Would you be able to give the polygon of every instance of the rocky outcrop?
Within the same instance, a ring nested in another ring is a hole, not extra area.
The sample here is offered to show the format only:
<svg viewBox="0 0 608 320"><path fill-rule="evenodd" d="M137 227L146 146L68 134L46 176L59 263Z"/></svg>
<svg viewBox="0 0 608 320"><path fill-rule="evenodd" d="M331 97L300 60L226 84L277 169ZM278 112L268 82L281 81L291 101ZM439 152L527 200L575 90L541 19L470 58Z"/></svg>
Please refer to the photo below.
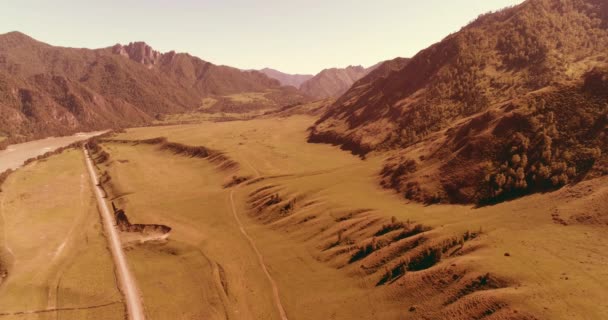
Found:
<svg viewBox="0 0 608 320"><path fill-rule="evenodd" d="M161 52L156 51L150 46L144 42L132 42L125 46L118 44L112 47L112 53L127 57L132 60L139 63L146 65L155 65L159 61L162 56Z"/></svg>

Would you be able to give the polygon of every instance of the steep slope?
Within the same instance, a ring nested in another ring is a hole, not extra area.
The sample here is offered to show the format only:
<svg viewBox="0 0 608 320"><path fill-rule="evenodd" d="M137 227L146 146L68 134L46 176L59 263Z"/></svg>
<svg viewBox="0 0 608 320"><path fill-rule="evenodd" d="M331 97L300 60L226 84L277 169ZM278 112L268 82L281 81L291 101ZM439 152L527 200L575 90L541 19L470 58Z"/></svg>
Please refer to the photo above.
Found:
<svg viewBox="0 0 608 320"><path fill-rule="evenodd" d="M218 66L189 55L172 52L161 54L142 42L95 50L55 47L35 40L18 32L0 35L0 135L10 137L2 143L6 143L45 136L67 134L77 131L138 125L146 124L159 114L183 112L201 107L202 98L254 92L266 95L271 107L280 107L284 102L300 101L304 96L292 88L282 88L279 82L255 71L243 72L235 68Z"/></svg>
<svg viewBox="0 0 608 320"><path fill-rule="evenodd" d="M346 68L333 68L324 70L307 81L301 84L300 89L303 92L317 99L332 98L338 97L348 90L354 82L360 79L370 72L375 66L367 69L361 66L350 66Z"/></svg>
<svg viewBox="0 0 608 320"><path fill-rule="evenodd" d="M259 71L271 78L278 80L282 85L291 86L298 88L302 85L301 84L314 77L313 75L305 74L289 74L273 69L269 68L265 68Z"/></svg>
<svg viewBox="0 0 608 320"><path fill-rule="evenodd" d="M461 30L418 54L401 68L396 68L375 79L362 79L366 86L354 86L338 100L311 130L310 141L335 143L362 155L375 150L408 148L389 161L382 173L385 186L396 188L413 200L463 202L495 200L560 186L570 181L584 178L591 171L603 175L606 150L605 135L606 99L601 96L602 71L588 72L607 63L608 36L606 2L594 0L529 0L518 6L482 16ZM511 149L503 150L506 143Z"/></svg>

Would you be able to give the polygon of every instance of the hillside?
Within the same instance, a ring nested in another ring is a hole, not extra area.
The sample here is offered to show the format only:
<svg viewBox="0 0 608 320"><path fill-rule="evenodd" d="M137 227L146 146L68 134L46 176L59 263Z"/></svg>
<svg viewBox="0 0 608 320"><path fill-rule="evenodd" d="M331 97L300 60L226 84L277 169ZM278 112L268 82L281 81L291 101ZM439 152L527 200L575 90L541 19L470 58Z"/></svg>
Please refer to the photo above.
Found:
<svg viewBox="0 0 608 320"><path fill-rule="evenodd" d="M332 143L362 155L378 150L400 150L387 163L381 174L383 185L399 190L409 199L428 202L492 202L532 192L556 188L570 182L606 173L606 122L607 112L604 91L608 46L608 5L601 0L529 0L518 6L482 16L456 33L416 55L407 63L380 76L371 74L344 94L311 129L310 141Z"/></svg>
<svg viewBox="0 0 608 320"><path fill-rule="evenodd" d="M259 71L263 73L269 77L277 80L283 85L288 86L292 86L298 88L302 85L301 84L314 77L313 75L305 74L290 74L269 68L265 68Z"/></svg>
<svg viewBox="0 0 608 320"><path fill-rule="evenodd" d="M301 84L300 89L303 92L317 99L334 98L338 97L347 91L352 85L352 84L366 75L378 65L369 68L365 68L361 66L350 66L346 68L333 68L324 70L307 81Z"/></svg>
<svg viewBox="0 0 608 320"><path fill-rule="evenodd" d="M284 104L306 100L303 95L292 88L285 88L277 81L255 71L244 72L232 67L218 66L187 54L171 52L163 54L155 51L145 43L140 42L94 50L56 47L35 40L18 32L0 35L0 136L8 136L6 143L47 136L68 134L78 131L141 125L148 123L159 115L194 110L201 107L203 98L216 97L218 102L224 96L246 93L257 93L269 101L264 107L277 108ZM257 105L246 103L247 107L252 109Z"/></svg>

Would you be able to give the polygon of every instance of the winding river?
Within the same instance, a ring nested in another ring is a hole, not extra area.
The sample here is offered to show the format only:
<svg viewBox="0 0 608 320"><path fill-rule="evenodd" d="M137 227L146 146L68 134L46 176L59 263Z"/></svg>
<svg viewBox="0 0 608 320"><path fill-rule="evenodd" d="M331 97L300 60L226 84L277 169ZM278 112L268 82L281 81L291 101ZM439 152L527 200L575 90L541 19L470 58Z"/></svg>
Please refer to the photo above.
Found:
<svg viewBox="0 0 608 320"><path fill-rule="evenodd" d="M105 133L105 131L99 131L97 132L78 133L72 136L56 137L51 137L39 140L31 141L25 143L10 145L4 150L0 151L0 172L3 172L8 169L18 169L27 159L32 158L68 145L75 142L85 140L91 137Z"/></svg>

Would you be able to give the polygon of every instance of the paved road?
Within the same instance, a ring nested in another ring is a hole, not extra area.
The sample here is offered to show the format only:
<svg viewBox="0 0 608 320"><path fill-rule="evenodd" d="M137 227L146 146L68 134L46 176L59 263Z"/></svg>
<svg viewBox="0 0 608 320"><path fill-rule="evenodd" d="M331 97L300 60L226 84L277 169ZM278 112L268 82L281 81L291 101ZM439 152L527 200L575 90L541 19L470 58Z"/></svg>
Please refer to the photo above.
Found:
<svg viewBox="0 0 608 320"><path fill-rule="evenodd" d="M84 150L88 169L91 179L94 185L95 193L110 247L118 275L118 281L125 299L128 315L130 320L144 320L145 316L144 309L136 282L129 269L119 236L115 224L115 220L104 199L102 190L98 185L98 179L91 159L87 150Z"/></svg>

